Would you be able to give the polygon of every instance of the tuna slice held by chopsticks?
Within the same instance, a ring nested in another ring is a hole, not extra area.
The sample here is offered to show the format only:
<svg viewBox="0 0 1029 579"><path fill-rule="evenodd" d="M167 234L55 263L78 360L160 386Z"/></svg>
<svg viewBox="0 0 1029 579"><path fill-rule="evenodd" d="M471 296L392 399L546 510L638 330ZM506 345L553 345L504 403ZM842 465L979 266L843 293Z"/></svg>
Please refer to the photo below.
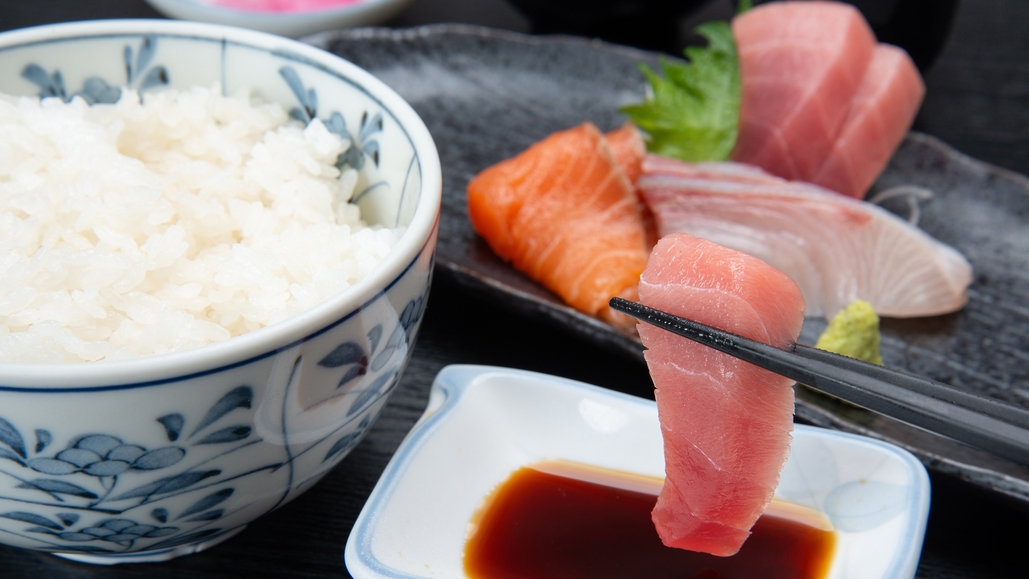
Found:
<svg viewBox="0 0 1029 579"><path fill-rule="evenodd" d="M668 546L726 556L737 552L773 496L792 438L794 399L792 381L662 329L642 323L637 326L653 381L664 445L666 478L652 516L660 538ZM642 304L783 348L795 342L803 322L804 301L795 282L758 259L686 234L678 233L663 237L655 246L639 284L639 297Z"/></svg>
<svg viewBox="0 0 1029 579"><path fill-rule="evenodd" d="M637 195L604 136L593 124L587 123L574 128L555 133L516 156L485 169L470 182L468 188L468 210L473 226L498 256L560 296L566 303L583 312L616 321L626 317L611 311L606 302L613 296L634 297L639 276L646 264L648 249ZM620 156L628 158L633 147L619 147ZM638 148L636 164L644 152Z"/></svg>
<svg viewBox="0 0 1029 579"><path fill-rule="evenodd" d="M882 317L912 317L936 315L958 310L967 302L967 288L972 278L971 266L961 254L912 225L876 205L848 197L805 183L787 181L735 163L716 163L693 165L657 156L647 156L638 185L663 237L675 232L686 232L755 256L788 275L801 287L810 316L831 316L858 298L869 302Z"/></svg>

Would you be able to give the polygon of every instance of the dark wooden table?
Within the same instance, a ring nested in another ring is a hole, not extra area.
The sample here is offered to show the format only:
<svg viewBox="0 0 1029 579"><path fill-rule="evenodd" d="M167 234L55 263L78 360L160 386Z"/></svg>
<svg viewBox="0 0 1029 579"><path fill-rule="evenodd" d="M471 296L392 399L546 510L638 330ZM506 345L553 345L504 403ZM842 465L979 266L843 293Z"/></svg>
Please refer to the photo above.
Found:
<svg viewBox="0 0 1029 579"><path fill-rule="evenodd" d="M490 364L546 372L650 398L653 390L645 367L636 361L606 352L551 327L524 320L468 294L442 274L436 278L415 354L393 399L366 439L317 486L279 511L251 524L245 532L210 551L159 564L98 567L68 562L52 556L0 546L0 577L143 577L152 578L173 577L350 577L343 563L343 549L353 523L387 461L424 408L432 379L444 365L456 363ZM962 0L949 38L934 66L927 72L928 95L914 127L940 138L973 157L1023 173L1029 173L1029 4L1023 0ZM1029 577L1025 543L1029 535L1029 511L945 477L933 476L932 506L918 577L927 579ZM3 0L0 4L0 30L57 22L96 18L160 17L142 0ZM463 22L530 32L530 22L502 0L417 0L387 26L405 27L434 22ZM681 24L684 31L697 19L725 13L728 0L712 0L707 7Z"/></svg>

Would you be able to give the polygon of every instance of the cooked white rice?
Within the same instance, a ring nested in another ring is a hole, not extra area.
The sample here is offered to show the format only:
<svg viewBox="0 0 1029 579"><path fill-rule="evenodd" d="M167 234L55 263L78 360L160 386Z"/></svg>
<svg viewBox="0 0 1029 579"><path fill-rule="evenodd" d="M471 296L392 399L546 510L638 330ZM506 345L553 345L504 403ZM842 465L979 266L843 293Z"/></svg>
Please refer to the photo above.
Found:
<svg viewBox="0 0 1029 579"><path fill-rule="evenodd" d="M126 90L118 104L89 106L81 100L0 97L0 362L74 362L123 359L192 348L252 331L292 316L349 287L366 275L393 247L401 231L364 225L355 205L348 203L358 177L352 169L341 173L333 164L348 144L317 120L304 127L276 104L258 104L248 93L225 98L216 87L148 94L141 105L139 94Z"/></svg>

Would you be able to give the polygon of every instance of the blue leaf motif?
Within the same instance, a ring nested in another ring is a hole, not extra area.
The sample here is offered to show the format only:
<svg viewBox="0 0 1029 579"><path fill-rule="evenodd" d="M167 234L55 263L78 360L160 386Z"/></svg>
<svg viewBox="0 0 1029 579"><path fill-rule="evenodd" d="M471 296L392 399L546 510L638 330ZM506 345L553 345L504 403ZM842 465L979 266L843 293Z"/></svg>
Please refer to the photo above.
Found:
<svg viewBox="0 0 1029 579"><path fill-rule="evenodd" d="M88 527L81 530L79 532L93 536L97 538L102 538L115 535L117 534L117 531L105 528L106 527L97 527Z"/></svg>
<svg viewBox="0 0 1029 579"><path fill-rule="evenodd" d="M41 89L40 98L55 97L66 99L66 93L62 77L59 71L55 72L52 77L46 73L44 69L38 65L30 63L22 70L21 76L36 85Z"/></svg>
<svg viewBox="0 0 1029 579"><path fill-rule="evenodd" d="M360 146L357 145L352 142L351 146L337 157L336 167L342 170L343 167L348 166L360 171L364 164L364 154Z"/></svg>
<svg viewBox="0 0 1029 579"><path fill-rule="evenodd" d="M51 534L52 536L57 534L51 529L46 528L36 526L38 527L30 527L25 529L26 532L43 533Z"/></svg>
<svg viewBox="0 0 1029 579"><path fill-rule="evenodd" d="M332 459L336 456L350 449L354 445L356 440L360 434L359 432L351 432L340 439L332 446L323 459L323 463Z"/></svg>
<svg viewBox="0 0 1029 579"><path fill-rule="evenodd" d="M279 69L279 73L284 79L302 106L302 110L295 109L289 113L290 115L304 122L308 122L317 116L317 104L316 100L311 100L314 95L314 90L309 92L305 90L303 84L298 75L292 67L285 66Z"/></svg>
<svg viewBox="0 0 1029 579"><path fill-rule="evenodd" d="M35 448L35 452L38 453L45 449L52 441L52 436L49 431L42 429L37 429L35 432L37 442Z"/></svg>
<svg viewBox="0 0 1029 579"><path fill-rule="evenodd" d="M102 460L101 455L91 450L83 448L71 448L62 451L56 455L55 459L69 463L81 468L98 461Z"/></svg>
<svg viewBox="0 0 1029 579"><path fill-rule="evenodd" d="M344 342L338 346L318 362L318 365L327 368L337 368L345 365L359 363L367 364L366 354L362 347L354 342Z"/></svg>
<svg viewBox="0 0 1029 579"><path fill-rule="evenodd" d="M21 77L34 84L45 91L52 91L53 89L51 77L42 67L34 63L28 63L23 69L21 73Z"/></svg>
<svg viewBox="0 0 1029 579"><path fill-rule="evenodd" d="M219 533L222 531L219 527L212 529L207 529L171 538L149 546L149 549L161 549L197 541Z"/></svg>
<svg viewBox="0 0 1029 579"><path fill-rule="evenodd" d="M108 452L105 458L109 460L114 460L127 462L131 463L147 452L145 449L139 446L133 445L121 445Z"/></svg>
<svg viewBox="0 0 1029 579"><path fill-rule="evenodd" d="M380 166L379 165L379 157L380 149L379 145L377 141L369 141L363 145L363 150L364 154L371 157L376 167Z"/></svg>
<svg viewBox="0 0 1029 579"><path fill-rule="evenodd" d="M80 519L80 515L73 513L58 513L57 516L63 524L67 527L75 524Z"/></svg>
<svg viewBox="0 0 1029 579"><path fill-rule="evenodd" d="M194 522L209 521L216 520L222 517L224 513L224 509L216 509L205 513L204 513L188 519L186 519L186 522Z"/></svg>
<svg viewBox="0 0 1029 579"><path fill-rule="evenodd" d="M400 317L400 324L406 329L408 329L418 321L419 321L424 310L425 296L420 297L411 301L405 308Z"/></svg>
<svg viewBox="0 0 1029 579"><path fill-rule="evenodd" d="M143 90L163 85L167 85L169 82L169 76L165 67L161 66L157 66L149 70L138 86L139 90Z"/></svg>
<svg viewBox="0 0 1029 579"><path fill-rule="evenodd" d="M153 57L156 51L156 38L151 35L143 36L136 62L135 70L137 74L146 69Z"/></svg>
<svg viewBox="0 0 1029 579"><path fill-rule="evenodd" d="M171 466L179 462L186 454L185 450L179 447L168 446L153 450L144 454L134 461L131 465L133 469L142 470L155 470Z"/></svg>
<svg viewBox="0 0 1029 579"><path fill-rule="evenodd" d="M384 385L391 382L397 374L393 373L380 375L373 383L360 392L348 410L346 416L351 416L359 411L363 409L363 407L377 396Z"/></svg>
<svg viewBox="0 0 1029 579"><path fill-rule="evenodd" d="M61 525L45 517L31 513L18 511L16 512L9 512L0 514L0 517L24 522L59 531L64 529Z"/></svg>
<svg viewBox="0 0 1029 579"><path fill-rule="evenodd" d="M106 460L89 465L82 471L90 476L103 477L114 476L126 471L130 468L130 463L123 461L116 461Z"/></svg>
<svg viewBox="0 0 1029 579"><path fill-rule="evenodd" d="M121 445L123 441L110 435L96 434L86 436L79 439L74 445L75 448L90 450L101 456L105 455L113 449Z"/></svg>
<svg viewBox="0 0 1029 579"><path fill-rule="evenodd" d="M382 324L377 324L368 331L367 337L370 343L371 351L373 352L377 349L382 336L384 331Z"/></svg>
<svg viewBox="0 0 1029 579"><path fill-rule="evenodd" d="M195 443L198 445L215 444L222 443L233 442L247 438L251 432L251 427L243 425L237 425L224 428L214 432L208 435Z"/></svg>
<svg viewBox="0 0 1029 579"><path fill-rule="evenodd" d="M89 77L84 82L83 89L72 96L79 96L91 104L101 103L110 104L117 102L120 98L121 94L121 88L110 86L107 82L98 77Z"/></svg>
<svg viewBox="0 0 1029 579"><path fill-rule="evenodd" d="M148 538L157 538L166 536L171 535L179 531L179 527L161 527L147 533L144 536Z"/></svg>
<svg viewBox="0 0 1029 579"><path fill-rule="evenodd" d="M201 430L210 425L236 408L251 408L253 396L253 390L248 386L241 386L232 390L225 395L217 402L212 407L194 430L190 436L194 436Z"/></svg>
<svg viewBox="0 0 1029 579"><path fill-rule="evenodd" d="M318 101L316 91L313 89L309 89L307 92L307 96L306 105L309 110L309 113L312 119L316 116L318 107Z"/></svg>
<svg viewBox="0 0 1029 579"><path fill-rule="evenodd" d="M26 465L32 469L45 474L56 475L67 475L78 471L79 467L71 463L60 460L48 458L35 458L27 461Z"/></svg>
<svg viewBox="0 0 1029 579"><path fill-rule="evenodd" d="M168 518L168 511L164 508L156 508L151 512L151 516L156 520L162 523L167 522Z"/></svg>
<svg viewBox="0 0 1029 579"><path fill-rule="evenodd" d="M130 519L118 518L111 519L107 519L101 522L99 526L103 528L118 532L136 525L136 522Z"/></svg>
<svg viewBox="0 0 1029 579"><path fill-rule="evenodd" d="M370 136L378 132L381 132L383 128L383 117L381 113L376 113L371 122L367 122L367 111L362 116L362 120L360 132L358 138L361 143L367 141Z"/></svg>
<svg viewBox="0 0 1029 579"><path fill-rule="evenodd" d="M134 540L140 537L157 530L157 527L150 525L141 525L137 524L124 529L116 536L110 536L107 540L117 541L122 540Z"/></svg>
<svg viewBox="0 0 1029 579"><path fill-rule="evenodd" d="M97 538L88 534L76 532L62 532L55 535L63 540L73 542L86 542L95 540Z"/></svg>
<svg viewBox="0 0 1029 579"><path fill-rule="evenodd" d="M288 66L285 66L279 69L280 76L282 76L294 94L301 103L301 104L305 104L306 93L302 83L294 69Z"/></svg>
<svg viewBox="0 0 1029 579"><path fill-rule="evenodd" d="M20 457L12 450L2 447L0 447L0 458L4 458L13 460L20 464L24 464Z"/></svg>
<svg viewBox="0 0 1029 579"><path fill-rule="evenodd" d="M346 140L352 141L352 138L347 130L345 120L339 112L333 112L328 121L323 122L329 131L334 133Z"/></svg>
<svg viewBox="0 0 1029 579"><path fill-rule="evenodd" d="M186 488L206 479L220 474L221 470L210 470L208 471L192 471L173 476L160 479L134 488L111 499L115 501L131 498L149 497L154 495L165 494Z"/></svg>
<svg viewBox="0 0 1029 579"><path fill-rule="evenodd" d="M201 499L190 507L186 509L179 515L179 519L207 510L229 498L235 490L231 488L227 488L218 491Z"/></svg>
<svg viewBox="0 0 1029 579"><path fill-rule="evenodd" d="M175 442L180 435L185 422L183 415L178 413L168 414L157 419L157 421L163 425L166 431L169 441Z"/></svg>
<svg viewBox="0 0 1029 579"><path fill-rule="evenodd" d="M0 417L0 441L10 447L19 457L26 458L25 443L19 432L11 423Z"/></svg>
<svg viewBox="0 0 1029 579"><path fill-rule="evenodd" d="M52 479L37 479L19 484L17 488L33 488L54 494L65 494L90 499L95 499L99 497L96 494L78 485L64 481Z"/></svg>
<svg viewBox="0 0 1029 579"><path fill-rule="evenodd" d="M358 365L356 366L352 366L344 375L338 383L337 388L342 387L351 381L367 373L366 365Z"/></svg>
<svg viewBox="0 0 1029 579"><path fill-rule="evenodd" d="M371 366L371 371L378 371L384 368L399 346L405 341L406 333L402 325L397 325L383 349L373 360Z"/></svg>
<svg viewBox="0 0 1029 579"><path fill-rule="evenodd" d="M136 72L133 67L132 57L133 51L130 46L126 45L123 49L123 60L126 70L127 81L131 84Z"/></svg>

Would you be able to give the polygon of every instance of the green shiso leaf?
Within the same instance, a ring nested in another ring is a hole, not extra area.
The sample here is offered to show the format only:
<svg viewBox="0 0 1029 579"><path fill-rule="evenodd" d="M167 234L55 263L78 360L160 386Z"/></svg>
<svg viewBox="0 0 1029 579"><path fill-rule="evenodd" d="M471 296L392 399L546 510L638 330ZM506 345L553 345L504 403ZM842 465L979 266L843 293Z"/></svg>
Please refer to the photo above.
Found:
<svg viewBox="0 0 1029 579"><path fill-rule="evenodd" d="M644 102L619 109L648 135L647 149L654 153L690 162L727 160L737 139L740 99L739 64L732 30L728 22L710 22L697 27L695 31L709 42L707 47L688 47L684 52L689 62L681 63L662 58L661 63L663 77L645 65L640 65L641 70L652 87Z"/></svg>
<svg viewBox="0 0 1029 579"><path fill-rule="evenodd" d="M828 326L819 338L814 347L879 365L883 364L880 349L879 317L869 303L861 300L856 300L833 317Z"/></svg>

